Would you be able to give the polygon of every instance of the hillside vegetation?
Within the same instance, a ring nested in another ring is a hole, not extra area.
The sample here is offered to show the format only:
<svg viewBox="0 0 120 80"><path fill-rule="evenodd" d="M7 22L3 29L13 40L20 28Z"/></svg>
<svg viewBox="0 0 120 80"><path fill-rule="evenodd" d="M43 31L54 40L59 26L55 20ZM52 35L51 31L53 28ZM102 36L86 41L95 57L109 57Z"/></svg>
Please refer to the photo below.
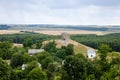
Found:
<svg viewBox="0 0 120 80"><path fill-rule="evenodd" d="M71 38L76 41L85 45L89 46L93 48L98 49L98 47L102 44L107 44L115 51L116 51L120 52L120 33L113 33L115 34L101 35L103 36L91 35L72 35Z"/></svg>
<svg viewBox="0 0 120 80"><path fill-rule="evenodd" d="M32 40L30 39L25 39L25 41L23 43L23 47L14 47L12 43L8 42L0 42L0 73L1 71L0 79L3 80L35 80L33 79L40 80L119 80L120 78L120 72L119 74L120 68L120 53L114 52L112 52L112 50L109 46L109 45L102 44L99 48L97 53L99 57L94 58L93 60L89 59L81 54L74 54L74 49L76 45L81 47L83 47L79 49L81 50L86 47L87 49L87 47L78 43L74 41L70 41L68 44L69 45L64 44L61 48L57 48L57 46L60 47L61 45L58 40L45 42L44 46L42 47L41 42L32 43ZM45 52L37 53L36 54L31 56L31 55L28 54L27 50L33 48L42 48L40 47L44 48L45 50ZM27 65L24 69L23 71L23 65ZM73 43L75 45L69 44L69 43ZM58 41L58 45L57 43Z"/></svg>
<svg viewBox="0 0 120 80"><path fill-rule="evenodd" d="M88 58L84 56L87 49L91 48L77 42L77 40L83 39L79 37L81 36L72 36L71 35L72 39L77 39L76 41L72 40L65 42L60 40L60 36L52 36L40 34L31 33L27 33L25 34L16 34L4 35L0 35L0 41L1 39L0 46L0 80L120 80L120 53L118 52L114 52L114 47L112 50L109 45L100 43L100 46L97 48L98 50L97 54L98 56L92 59L88 59ZM102 40L105 36L87 35L82 35L82 36L85 41L92 37L95 41L99 40L95 37L97 37ZM28 54L28 49L39 49L41 48L45 50L44 52L37 53L33 55L32 56ZM110 35L106 35L106 37L114 41L113 36L117 41L116 37L117 39L118 34L112 34ZM20 46L17 46L13 45L13 42L17 43L21 43L24 45Z"/></svg>
<svg viewBox="0 0 120 80"><path fill-rule="evenodd" d="M93 48L86 46L73 40L63 41L65 40L58 39L56 40L44 41L43 44L44 45L50 42L55 41L56 45L57 48L61 48L63 46L67 46L69 44L73 44L74 46L74 53L77 54L83 54L85 57L87 54L87 50L89 49L93 49Z"/></svg>

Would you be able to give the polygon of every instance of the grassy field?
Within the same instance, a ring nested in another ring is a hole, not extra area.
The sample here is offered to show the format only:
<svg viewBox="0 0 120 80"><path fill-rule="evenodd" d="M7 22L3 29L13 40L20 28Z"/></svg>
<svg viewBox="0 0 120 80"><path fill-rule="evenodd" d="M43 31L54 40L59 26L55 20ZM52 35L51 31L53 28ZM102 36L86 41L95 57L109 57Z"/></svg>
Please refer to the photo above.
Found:
<svg viewBox="0 0 120 80"><path fill-rule="evenodd" d="M67 46L69 44L73 44L74 46L74 50L75 54L83 54L85 57L87 54L87 50L89 49L93 49L93 48L86 46L77 42L73 40L64 41L62 40L54 40L56 44L56 47L59 48L62 46ZM44 41L43 44L44 45L51 41L54 41L52 40L48 41Z"/></svg>

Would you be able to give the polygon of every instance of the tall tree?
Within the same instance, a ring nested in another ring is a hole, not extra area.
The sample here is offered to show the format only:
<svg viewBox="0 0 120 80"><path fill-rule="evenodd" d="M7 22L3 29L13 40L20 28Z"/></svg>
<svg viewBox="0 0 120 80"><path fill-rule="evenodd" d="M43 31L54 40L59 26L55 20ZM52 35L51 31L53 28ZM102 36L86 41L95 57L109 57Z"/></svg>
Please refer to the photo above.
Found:
<svg viewBox="0 0 120 80"><path fill-rule="evenodd" d="M33 61L28 64L27 65L27 66L23 72L24 76L24 78L28 78L27 77L30 72L31 71L35 68L39 67L40 69L40 67L37 61Z"/></svg>
<svg viewBox="0 0 120 80"><path fill-rule="evenodd" d="M66 55L66 50L61 48L62 49L57 49L56 54L55 54L58 58L62 59L66 59L65 58L67 54Z"/></svg>
<svg viewBox="0 0 120 80"><path fill-rule="evenodd" d="M44 46L44 48L45 50L51 53L55 53L56 51L56 45L55 41L53 41L48 43Z"/></svg>
<svg viewBox="0 0 120 80"><path fill-rule="evenodd" d="M104 61L106 60L107 53L111 51L112 50L109 45L104 44L100 45L100 47L98 49L99 54L100 52L100 56L101 60L105 60Z"/></svg>
<svg viewBox="0 0 120 80"><path fill-rule="evenodd" d="M101 67L101 71L105 72L109 70L110 68L110 64L107 60L107 58L108 52L109 54L112 49L108 46L110 45L102 44L99 48L98 50L100 58L98 65L99 63Z"/></svg>
<svg viewBox="0 0 120 80"><path fill-rule="evenodd" d="M80 55L75 55L69 56L66 58L64 63L63 68L66 72L67 76L67 79L62 79L65 80L85 80L88 76L93 75L92 79L94 77L95 79L95 74L94 76L95 72L95 68L93 63L92 65L92 62L87 60L84 56L79 54Z"/></svg>
<svg viewBox="0 0 120 80"><path fill-rule="evenodd" d="M42 40L41 42L40 40L36 42L36 49L40 49L42 46Z"/></svg>
<svg viewBox="0 0 120 80"><path fill-rule="evenodd" d="M4 59L9 59L13 56L12 55L14 52L12 48L12 43L8 42L0 42L0 57L2 57Z"/></svg>
<svg viewBox="0 0 120 80"><path fill-rule="evenodd" d="M24 60L22 55L20 54L13 54L13 57L12 55L10 66L11 64L12 68L15 68L22 65Z"/></svg>
<svg viewBox="0 0 120 80"><path fill-rule="evenodd" d="M12 48L12 43L11 43L7 41L3 42L0 42L0 48L3 49L8 49Z"/></svg>
<svg viewBox="0 0 120 80"><path fill-rule="evenodd" d="M7 63L5 63L0 57L0 80L10 80L10 76L11 70Z"/></svg>
<svg viewBox="0 0 120 80"><path fill-rule="evenodd" d="M39 68L35 68L31 71L30 72L28 75L28 76L27 80L47 80L46 73L43 71L38 67Z"/></svg>
<svg viewBox="0 0 120 80"><path fill-rule="evenodd" d="M75 54L74 53L74 47L73 49L74 45L72 44L68 44L66 48L66 54L69 55Z"/></svg>
<svg viewBox="0 0 120 80"><path fill-rule="evenodd" d="M33 43L31 38L28 38L24 40L23 45L25 47L32 47L32 45Z"/></svg>
<svg viewBox="0 0 120 80"><path fill-rule="evenodd" d="M37 57L39 62L42 66L43 69L46 69L47 68L49 64L53 62L53 59L51 55L49 54L51 53L45 52L41 52L43 53L39 53L35 56Z"/></svg>

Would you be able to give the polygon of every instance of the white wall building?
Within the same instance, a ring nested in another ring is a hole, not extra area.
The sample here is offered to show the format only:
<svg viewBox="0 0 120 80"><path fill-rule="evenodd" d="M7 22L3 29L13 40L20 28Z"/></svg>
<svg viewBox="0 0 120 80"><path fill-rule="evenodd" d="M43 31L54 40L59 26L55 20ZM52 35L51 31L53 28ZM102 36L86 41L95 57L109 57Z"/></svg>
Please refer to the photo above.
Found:
<svg viewBox="0 0 120 80"><path fill-rule="evenodd" d="M92 58L96 57L96 53L95 50L91 49L89 49L88 51L87 49L87 54L88 58Z"/></svg>
<svg viewBox="0 0 120 80"><path fill-rule="evenodd" d="M28 49L28 54L33 55L40 52L44 52L44 49Z"/></svg>

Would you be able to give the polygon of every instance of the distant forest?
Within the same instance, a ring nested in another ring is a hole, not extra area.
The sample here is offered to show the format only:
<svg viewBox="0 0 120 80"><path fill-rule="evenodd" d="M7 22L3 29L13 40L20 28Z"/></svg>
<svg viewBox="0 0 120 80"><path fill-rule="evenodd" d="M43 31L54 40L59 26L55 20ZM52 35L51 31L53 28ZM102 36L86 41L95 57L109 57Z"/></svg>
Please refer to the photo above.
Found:
<svg viewBox="0 0 120 80"><path fill-rule="evenodd" d="M101 36L93 35L73 35L71 36L73 40L74 40L88 46L92 47L96 49L98 49L98 47L102 44L108 44L113 50L114 51L119 51L120 53L120 33L113 33L115 34L110 34Z"/></svg>
<svg viewBox="0 0 120 80"><path fill-rule="evenodd" d="M4 25L0 25L0 30L6 30L10 28L12 26Z"/></svg>
<svg viewBox="0 0 120 80"><path fill-rule="evenodd" d="M25 39L30 38L32 39L33 43L37 42L35 41L41 41L53 39L57 39L61 37L59 36L53 36L49 35L39 34L30 32L26 32L22 34L6 34L0 35L0 41L3 41L1 42L6 41L7 41L15 43L19 43L22 44L23 43Z"/></svg>

